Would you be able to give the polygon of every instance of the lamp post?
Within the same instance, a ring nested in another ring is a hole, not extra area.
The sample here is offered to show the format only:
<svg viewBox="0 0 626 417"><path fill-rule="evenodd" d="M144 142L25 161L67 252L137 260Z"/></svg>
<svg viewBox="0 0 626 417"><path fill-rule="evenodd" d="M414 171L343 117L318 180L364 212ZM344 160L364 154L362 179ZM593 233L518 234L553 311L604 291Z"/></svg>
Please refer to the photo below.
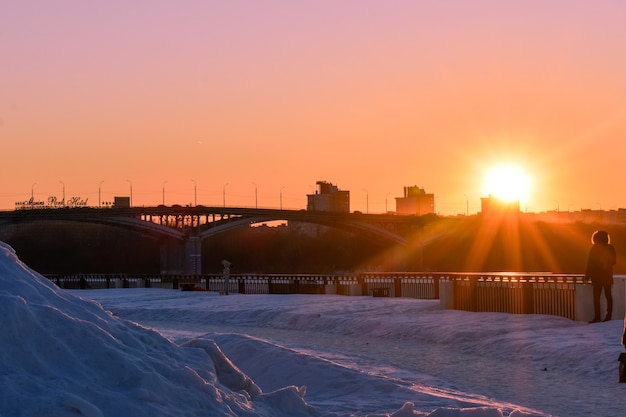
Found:
<svg viewBox="0 0 626 417"><path fill-rule="evenodd" d="M60 181L58 182L62 184L62 204L64 207L65 203L65 185L62 181L58 180Z"/></svg>
<svg viewBox="0 0 626 417"><path fill-rule="evenodd" d="M132 207L133 193L132 181L131 181L127 179L126 181L130 183L130 193L129 206Z"/></svg>
<svg viewBox="0 0 626 417"><path fill-rule="evenodd" d="M362 190L366 192L366 214L369 214L369 197L367 189L364 189Z"/></svg>
<svg viewBox="0 0 626 417"><path fill-rule="evenodd" d="M281 186L280 193L280 209L282 210L283 207L282 202L282 191L285 187L284 185L282 188Z"/></svg>
<svg viewBox="0 0 626 417"><path fill-rule="evenodd" d="M98 191L98 208L102 207L101 206L101 185L104 181L105 180L101 180L99 184Z"/></svg>
<svg viewBox="0 0 626 417"><path fill-rule="evenodd" d="M31 189L31 198L30 200L31 204L31 208L34 207L34 187L37 183L36 182L32 184Z"/></svg>
<svg viewBox="0 0 626 417"><path fill-rule="evenodd" d="M469 214L469 200L467 194L464 194L466 201L466 216L470 215Z"/></svg>
<svg viewBox="0 0 626 417"><path fill-rule="evenodd" d="M197 184L195 180L193 179L190 180L194 183L194 206L197 206Z"/></svg>
<svg viewBox="0 0 626 417"><path fill-rule="evenodd" d="M162 185L162 205L165 205L165 185L167 182L168 181L164 181Z"/></svg>
<svg viewBox="0 0 626 417"><path fill-rule="evenodd" d="M225 194L226 186L230 183L225 183L223 186L223 207L226 207L226 192Z"/></svg>
<svg viewBox="0 0 626 417"><path fill-rule="evenodd" d="M259 209L258 208L258 188L256 183L254 182L251 183L254 184L255 188L255 208Z"/></svg>

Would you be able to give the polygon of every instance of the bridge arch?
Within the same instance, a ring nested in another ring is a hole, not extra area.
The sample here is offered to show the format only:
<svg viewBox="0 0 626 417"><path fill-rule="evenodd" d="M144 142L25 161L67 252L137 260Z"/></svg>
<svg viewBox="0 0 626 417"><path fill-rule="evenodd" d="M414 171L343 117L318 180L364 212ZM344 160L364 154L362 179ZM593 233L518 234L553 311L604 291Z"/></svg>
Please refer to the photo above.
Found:
<svg viewBox="0 0 626 417"><path fill-rule="evenodd" d="M306 223L310 223L350 231L363 231L373 235L384 238L392 243L404 245L408 243L407 239L397 234L381 228L373 226L364 222L349 222L343 223L331 222L327 222L319 220L315 221L308 219L304 220L297 220ZM253 217L240 217L218 225L210 227L200 232L199 236L202 240L230 230L255 224L284 220L289 221L289 219L278 216L255 216Z"/></svg>
<svg viewBox="0 0 626 417"><path fill-rule="evenodd" d="M364 215L360 213L346 213L314 212L303 210L285 210L195 207L161 207L117 209L96 209L92 208L19 210L8 212L0 212L0 226L9 223L60 220L108 225L146 234L167 242L168 247L161 250L162 270L170 270L177 273L201 273L201 253L202 241L230 230L255 224L282 220L320 225L352 232L363 232L377 239L383 239L391 244L405 246L409 240L396 231L399 227L422 227L426 220L412 216L376 215ZM174 258L178 256L183 259L176 266L164 265L163 258ZM179 228L168 224L169 219L181 220ZM214 221L207 221L211 215ZM184 223L191 218L190 224ZM199 221L204 216L205 222ZM172 256L175 251L178 255Z"/></svg>

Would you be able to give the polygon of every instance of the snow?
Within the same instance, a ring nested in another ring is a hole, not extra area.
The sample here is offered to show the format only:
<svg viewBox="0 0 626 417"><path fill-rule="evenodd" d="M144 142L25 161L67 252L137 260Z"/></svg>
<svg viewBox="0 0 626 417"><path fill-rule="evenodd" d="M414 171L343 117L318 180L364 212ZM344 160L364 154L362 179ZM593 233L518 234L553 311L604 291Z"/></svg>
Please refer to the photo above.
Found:
<svg viewBox="0 0 626 417"><path fill-rule="evenodd" d="M221 295L211 292L187 292L161 289L61 290L19 261L10 247L0 242L0 358L0 417L15 416L306 416L435 417L622 416L626 407L626 384L618 383L618 355L625 350L621 345L622 320L589 324L552 316L465 312L440 309L438 301L401 298L352 297L333 295Z"/></svg>

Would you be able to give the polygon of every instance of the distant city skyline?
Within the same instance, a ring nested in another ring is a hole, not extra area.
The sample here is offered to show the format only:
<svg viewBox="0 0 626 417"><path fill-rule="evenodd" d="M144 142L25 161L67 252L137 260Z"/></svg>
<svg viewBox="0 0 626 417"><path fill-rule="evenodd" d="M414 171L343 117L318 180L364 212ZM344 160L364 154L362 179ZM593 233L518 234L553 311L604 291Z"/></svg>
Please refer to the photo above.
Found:
<svg viewBox="0 0 626 417"><path fill-rule="evenodd" d="M65 0L62 4L27 0L0 5L0 50L4 51L0 73L0 210L12 210L18 200L80 197L92 204L132 194L132 206L163 204L303 208L317 181L328 181L349 192L351 211L381 213L390 208L405 186L417 186L435 195L435 211L443 216L479 212L485 174L499 164L513 164L522 168L532 184L519 208L527 212L619 209L626 206L621 186L626 179L622 166L626 151L626 56L622 52L626 35L626 3L614 1L555 0L548 3L446 0L438 2L395 0L384 2L360 1L239 2L189 1L182 4L163 1L86 3L78 0Z"/></svg>

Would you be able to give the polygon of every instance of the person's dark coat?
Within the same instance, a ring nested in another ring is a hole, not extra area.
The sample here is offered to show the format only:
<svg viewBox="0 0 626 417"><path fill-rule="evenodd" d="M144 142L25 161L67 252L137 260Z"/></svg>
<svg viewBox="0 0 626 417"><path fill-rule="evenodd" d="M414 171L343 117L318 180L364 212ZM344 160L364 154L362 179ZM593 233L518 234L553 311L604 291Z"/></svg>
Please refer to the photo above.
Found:
<svg viewBox="0 0 626 417"><path fill-rule="evenodd" d="M585 276L595 285L613 285L613 267L616 262L616 253L614 248L611 244L595 243L590 250Z"/></svg>

